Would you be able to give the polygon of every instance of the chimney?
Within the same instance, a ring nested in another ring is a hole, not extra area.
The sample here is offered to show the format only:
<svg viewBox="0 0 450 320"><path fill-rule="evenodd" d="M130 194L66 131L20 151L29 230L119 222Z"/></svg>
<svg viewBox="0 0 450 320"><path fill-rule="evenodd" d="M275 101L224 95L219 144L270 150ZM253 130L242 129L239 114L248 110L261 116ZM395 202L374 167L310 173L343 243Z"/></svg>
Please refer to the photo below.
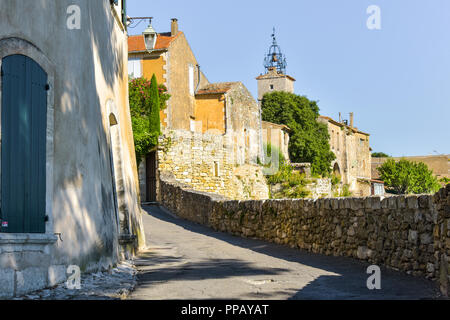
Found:
<svg viewBox="0 0 450 320"><path fill-rule="evenodd" d="M178 19L174 18L170 20L172 21L171 25L171 36L176 36L178 33Z"/></svg>
<svg viewBox="0 0 450 320"><path fill-rule="evenodd" d="M353 128L354 126L354 115L352 111L350 114L350 127Z"/></svg>

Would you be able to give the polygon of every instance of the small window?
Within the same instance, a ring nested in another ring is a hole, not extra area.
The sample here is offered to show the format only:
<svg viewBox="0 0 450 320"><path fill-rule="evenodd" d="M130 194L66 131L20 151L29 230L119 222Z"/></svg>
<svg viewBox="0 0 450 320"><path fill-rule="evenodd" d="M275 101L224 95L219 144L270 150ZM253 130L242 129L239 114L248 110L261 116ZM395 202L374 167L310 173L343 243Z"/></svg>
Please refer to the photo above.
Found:
<svg viewBox="0 0 450 320"><path fill-rule="evenodd" d="M128 65L128 72L130 77L133 78L138 78L142 77L141 59L136 57L131 57L133 58L129 58Z"/></svg>
<svg viewBox="0 0 450 320"><path fill-rule="evenodd" d="M271 91L272 90L274 89L274 85L272 83L270 86Z"/></svg>
<svg viewBox="0 0 450 320"><path fill-rule="evenodd" d="M220 176L219 167L219 162L215 161L217 162L214 162L214 175L215 177L219 177Z"/></svg>

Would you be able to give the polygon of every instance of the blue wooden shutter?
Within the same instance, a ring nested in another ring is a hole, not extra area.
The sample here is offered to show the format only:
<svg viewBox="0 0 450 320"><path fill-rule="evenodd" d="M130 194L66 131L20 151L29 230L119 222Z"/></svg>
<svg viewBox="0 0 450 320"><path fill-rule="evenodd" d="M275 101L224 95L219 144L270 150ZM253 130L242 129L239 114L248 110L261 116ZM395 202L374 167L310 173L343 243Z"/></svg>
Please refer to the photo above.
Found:
<svg viewBox="0 0 450 320"><path fill-rule="evenodd" d="M2 138L1 153L1 218L3 222L7 222L8 226L1 226L1 232L14 233L45 233L46 161L47 93L47 75L44 71L34 60L22 55L13 55L4 58L2 62L2 84L1 129Z"/></svg>

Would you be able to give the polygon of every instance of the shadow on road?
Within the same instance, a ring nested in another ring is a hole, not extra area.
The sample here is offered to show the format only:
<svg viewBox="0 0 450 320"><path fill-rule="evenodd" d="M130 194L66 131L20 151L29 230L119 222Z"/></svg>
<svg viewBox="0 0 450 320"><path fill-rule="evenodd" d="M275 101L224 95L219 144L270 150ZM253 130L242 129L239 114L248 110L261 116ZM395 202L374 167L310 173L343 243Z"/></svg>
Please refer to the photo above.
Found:
<svg viewBox="0 0 450 320"><path fill-rule="evenodd" d="M215 231L209 228L168 214L156 206L147 206L143 209L153 217L162 221L174 224L189 231L226 242L232 245L251 250L255 252L279 259L304 265L337 274L338 275L322 275L298 291L291 299L433 299L439 296L437 287L433 281L424 279L381 267L382 285L382 290L367 290L366 282L370 275L365 272L369 264L352 258L336 257L310 253L302 250L259 240L238 237L225 233ZM219 260L214 259L195 264L190 264L172 269L158 269L150 273L141 274L143 281L164 281L179 277L192 280L211 278L226 278L231 276L248 275L269 275L280 274L288 270L282 269L255 269L243 260ZM148 255L146 259L142 259L146 263L156 263L164 258ZM166 261L158 262L176 262L168 256ZM256 296L254 298L270 298L270 296Z"/></svg>

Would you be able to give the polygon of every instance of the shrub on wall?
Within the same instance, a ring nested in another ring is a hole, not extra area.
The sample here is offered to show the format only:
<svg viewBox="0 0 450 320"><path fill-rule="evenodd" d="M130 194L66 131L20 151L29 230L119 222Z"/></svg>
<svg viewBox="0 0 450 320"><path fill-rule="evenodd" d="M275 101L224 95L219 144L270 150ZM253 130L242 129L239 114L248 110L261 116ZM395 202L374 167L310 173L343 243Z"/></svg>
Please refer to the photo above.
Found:
<svg viewBox="0 0 450 320"><path fill-rule="evenodd" d="M397 162L393 159L389 159L381 166L377 169L380 175L380 177L384 182L388 191L397 194L417 194L438 192L440 185L437 179L427 165L421 162L414 162L403 159Z"/></svg>

